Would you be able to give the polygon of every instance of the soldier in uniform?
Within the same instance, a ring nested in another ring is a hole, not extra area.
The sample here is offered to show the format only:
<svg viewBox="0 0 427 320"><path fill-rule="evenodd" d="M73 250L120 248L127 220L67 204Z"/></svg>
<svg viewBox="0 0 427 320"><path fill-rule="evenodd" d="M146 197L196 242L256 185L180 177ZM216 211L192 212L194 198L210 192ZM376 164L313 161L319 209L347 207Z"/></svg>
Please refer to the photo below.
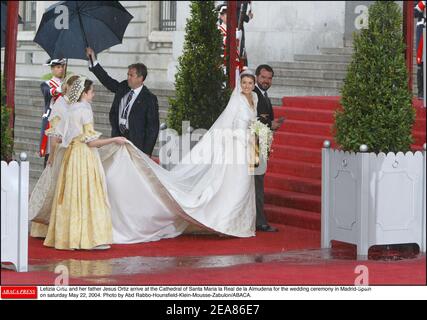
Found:
<svg viewBox="0 0 427 320"><path fill-rule="evenodd" d="M223 59L224 70L226 70L227 60L227 28L227 7L225 4L221 4L217 6L217 10L219 13L219 18L221 22L221 23L218 27L219 31L220 31L223 38L222 45L223 50L223 54L221 56ZM242 71L244 66L242 62L241 64L240 58L240 54L238 46L237 49L237 55L236 60L240 71Z"/></svg>
<svg viewBox="0 0 427 320"><path fill-rule="evenodd" d="M39 152L40 156L45 158L44 164L45 168L49 155L49 150L50 146L48 137L45 134L45 130L49 129L49 123L48 119L50 114L52 105L61 94L61 83L65 75L65 69L66 59L49 59L45 65L46 66L50 66L52 75L51 79L46 81L41 84L41 89L44 99L44 113L42 117L41 133L40 144Z"/></svg>
<svg viewBox="0 0 427 320"><path fill-rule="evenodd" d="M245 31L244 24L249 22L253 17L253 14L251 8L251 1L237 1L238 25L238 29L239 29L241 33L240 46L240 50L239 54L243 64L246 68L248 65L247 56L245 44Z"/></svg>

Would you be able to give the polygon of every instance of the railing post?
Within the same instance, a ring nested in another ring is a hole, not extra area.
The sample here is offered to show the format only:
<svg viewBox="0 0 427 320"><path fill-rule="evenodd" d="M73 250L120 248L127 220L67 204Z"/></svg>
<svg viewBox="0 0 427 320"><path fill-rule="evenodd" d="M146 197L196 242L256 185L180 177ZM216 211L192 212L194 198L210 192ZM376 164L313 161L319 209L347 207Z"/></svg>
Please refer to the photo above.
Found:
<svg viewBox="0 0 427 320"><path fill-rule="evenodd" d="M423 105L425 109L426 107L426 43L427 41L425 40L426 38L426 28L424 28L423 31L423 40L424 38L423 45L423 87L424 85L423 91L424 95L423 100Z"/></svg>
<svg viewBox="0 0 427 320"><path fill-rule="evenodd" d="M29 163L27 160L27 154L23 152L20 155L19 178L19 210L18 212L19 216L18 221L19 225L18 232L18 248L19 252L18 257L17 272L28 272L28 223L29 225L28 216L28 210L29 188Z"/></svg>
<svg viewBox="0 0 427 320"><path fill-rule="evenodd" d="M358 233L357 255L362 259L367 259L368 255L369 245L369 206L370 184L370 163L368 149L367 145L362 144L359 149L360 151L360 165L361 163L360 170L361 176L360 187L360 213L359 211L360 223Z"/></svg>
<svg viewBox="0 0 427 320"><path fill-rule="evenodd" d="M236 63L237 55L236 30L237 28L237 5L236 1L227 1L227 39L226 48L229 60L228 62L228 66L229 88L234 89L236 85L236 75L237 61Z"/></svg>
<svg viewBox="0 0 427 320"><path fill-rule="evenodd" d="M10 117L9 122L9 126L12 131L12 137L13 139L14 133L15 103L14 96L15 98L15 85L16 63L17 35L18 17L19 1L7 1L7 17L5 47L4 60L4 72L6 91L6 106L11 109Z"/></svg>
<svg viewBox="0 0 427 320"><path fill-rule="evenodd" d="M403 1L403 31L405 46L405 54L406 66L408 73L408 87L411 93L413 91L412 87L413 79L412 73L413 69L413 56L414 22L414 6L413 1Z"/></svg>
<svg viewBox="0 0 427 320"><path fill-rule="evenodd" d="M330 157L331 149L330 151L331 144L329 140L325 140L323 144L322 153L322 173L321 206L321 248L331 248L330 229L330 167Z"/></svg>
<svg viewBox="0 0 427 320"><path fill-rule="evenodd" d="M427 226L426 211L426 182L427 184L426 175L426 143L424 143L423 148L423 208L422 229L422 244L420 250L425 253L426 251L426 230Z"/></svg>

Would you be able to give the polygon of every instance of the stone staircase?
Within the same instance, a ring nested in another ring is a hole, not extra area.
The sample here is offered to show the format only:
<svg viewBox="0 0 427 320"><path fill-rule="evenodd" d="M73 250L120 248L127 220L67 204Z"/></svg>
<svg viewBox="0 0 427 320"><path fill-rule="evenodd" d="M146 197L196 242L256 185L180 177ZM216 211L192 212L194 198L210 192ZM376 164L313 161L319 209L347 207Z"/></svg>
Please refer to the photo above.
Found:
<svg viewBox="0 0 427 320"><path fill-rule="evenodd" d="M351 60L351 56L353 52L353 47L346 42L347 46L340 48L320 48L320 54L296 54L292 62L273 61L269 63L273 68L275 72L275 76L273 81L273 85L269 91L270 97L279 98L286 96L338 96L347 72L347 68ZM414 49L413 84L413 91L415 96L417 92L416 73L417 69L416 62L416 52ZM281 103L276 104L272 101L274 105L281 105Z"/></svg>
<svg viewBox="0 0 427 320"><path fill-rule="evenodd" d="M333 112L340 107L339 98L353 50L350 42L345 42L345 46L341 48L320 48L320 54L296 54L293 62L269 62L276 73L269 94L275 107L275 117L283 116L287 119L284 124L274 137L272 157L269 162L265 183L265 211L269 221L284 224L320 231L321 187L321 149L324 140L330 140L334 146L331 130L333 122ZM412 148L420 151L425 140L426 131L425 109L421 107L421 100L413 99L417 112L417 118L413 132L415 140ZM414 50L413 83L414 97L417 93L416 73L417 68ZM280 103L276 103L277 99L282 99Z"/></svg>
<svg viewBox="0 0 427 320"><path fill-rule="evenodd" d="M340 96L322 97L284 97L282 106L274 108L276 117L283 116L287 119L281 128L275 133L272 147L273 151L268 164L268 168L265 179L265 210L267 217L270 222L289 225L314 230L320 230L321 194L321 148L325 140L330 140L335 148L335 143L331 131L334 120L333 114L336 109L340 107ZM412 146L412 150L421 150L426 140L426 110L422 106L422 100L414 99L413 104L416 110L416 119L413 129L414 142Z"/></svg>

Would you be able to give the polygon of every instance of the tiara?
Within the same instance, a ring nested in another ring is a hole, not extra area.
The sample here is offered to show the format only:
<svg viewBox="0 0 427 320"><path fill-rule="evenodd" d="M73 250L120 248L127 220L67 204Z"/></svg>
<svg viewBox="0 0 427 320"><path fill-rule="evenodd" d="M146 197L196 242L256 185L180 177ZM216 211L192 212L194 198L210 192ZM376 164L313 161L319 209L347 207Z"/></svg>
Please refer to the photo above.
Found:
<svg viewBox="0 0 427 320"><path fill-rule="evenodd" d="M76 103L79 99L81 95L84 90L84 84L87 78L83 76L79 76L79 78L74 81L70 87L66 95L67 99L70 103Z"/></svg>
<svg viewBox="0 0 427 320"><path fill-rule="evenodd" d="M254 72L248 69L244 70L241 74L240 72L240 78L242 78L244 76L250 76L255 78L255 74L253 73Z"/></svg>

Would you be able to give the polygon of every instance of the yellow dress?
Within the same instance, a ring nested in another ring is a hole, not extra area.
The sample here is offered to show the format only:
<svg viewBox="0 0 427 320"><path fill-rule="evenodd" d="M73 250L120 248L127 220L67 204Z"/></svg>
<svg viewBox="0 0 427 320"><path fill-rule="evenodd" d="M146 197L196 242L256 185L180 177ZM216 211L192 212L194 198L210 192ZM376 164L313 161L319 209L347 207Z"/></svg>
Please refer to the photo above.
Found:
<svg viewBox="0 0 427 320"><path fill-rule="evenodd" d="M52 203L50 219L46 237L44 242L45 246L54 247L58 249L91 249L99 245L112 244L112 225L110 213L104 172L97 148L90 148L87 143L98 138L101 134L93 130L93 115L89 103L78 103L69 107L74 109L67 118L68 123L64 127L71 133L62 137L63 145L66 141L66 147L60 168ZM76 135L79 130L80 134Z"/></svg>

